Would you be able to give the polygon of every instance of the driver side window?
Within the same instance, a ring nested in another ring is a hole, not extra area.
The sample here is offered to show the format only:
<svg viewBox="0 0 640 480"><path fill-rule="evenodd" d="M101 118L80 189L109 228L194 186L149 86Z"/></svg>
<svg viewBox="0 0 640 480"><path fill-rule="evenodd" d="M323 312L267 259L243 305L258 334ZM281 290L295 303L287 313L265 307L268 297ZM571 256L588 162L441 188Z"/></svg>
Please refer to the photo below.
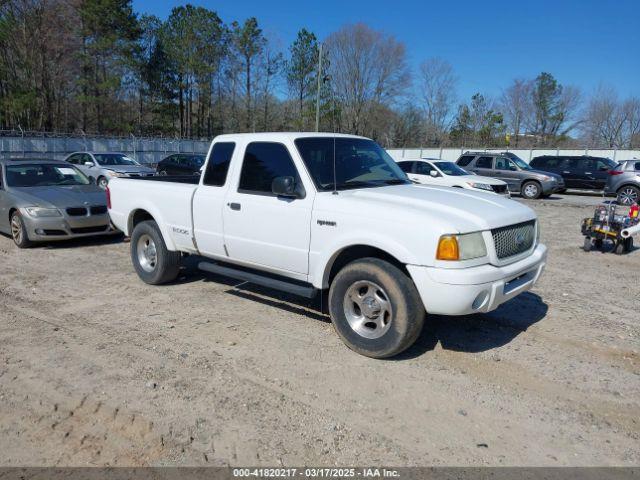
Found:
<svg viewBox="0 0 640 480"><path fill-rule="evenodd" d="M418 162L416 166L416 174L424 175L428 175L432 174L430 172L435 170L430 164L423 162Z"/></svg>
<svg viewBox="0 0 640 480"><path fill-rule="evenodd" d="M511 160L501 157L496 159L495 165L495 169L498 170L502 170L513 171L517 169Z"/></svg>

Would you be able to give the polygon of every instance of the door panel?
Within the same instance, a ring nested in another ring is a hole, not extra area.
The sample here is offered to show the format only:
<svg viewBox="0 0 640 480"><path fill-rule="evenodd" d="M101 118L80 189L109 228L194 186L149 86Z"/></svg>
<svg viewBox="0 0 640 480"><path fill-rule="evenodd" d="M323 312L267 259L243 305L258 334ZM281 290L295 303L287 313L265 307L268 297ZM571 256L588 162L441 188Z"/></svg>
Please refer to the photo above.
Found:
<svg viewBox="0 0 640 480"><path fill-rule="evenodd" d="M292 176L298 184L302 185L302 181L286 146L280 143L262 142L254 142L247 145L244 157L237 188L230 188L223 210L225 244L230 258L237 261L269 267L276 270L301 274L308 274L308 262L310 235L310 227L313 199L313 190L308 186L304 198L287 198L275 196L271 192L271 185L274 178L281 176Z"/></svg>
<svg viewBox="0 0 640 480"><path fill-rule="evenodd" d="M521 177L520 172L511 160L503 157L497 157L495 161L493 177L505 181L507 184L510 191L520 191Z"/></svg>

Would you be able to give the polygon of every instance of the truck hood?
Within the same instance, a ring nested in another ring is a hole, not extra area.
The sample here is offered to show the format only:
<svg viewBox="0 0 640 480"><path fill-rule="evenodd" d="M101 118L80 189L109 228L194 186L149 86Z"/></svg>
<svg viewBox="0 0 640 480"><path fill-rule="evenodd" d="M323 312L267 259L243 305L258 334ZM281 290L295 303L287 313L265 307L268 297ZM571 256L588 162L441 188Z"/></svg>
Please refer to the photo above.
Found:
<svg viewBox="0 0 640 480"><path fill-rule="evenodd" d="M419 228L426 225L435 230L439 230L443 233L464 233L491 229L531 220L536 218L535 212L530 208L516 201L499 196L469 190L423 185L398 185L383 187L342 191L337 195L330 195L316 202L317 207L321 210L338 212L343 215L362 217L366 216L374 220L382 221L386 224L400 223L411 224Z"/></svg>
<svg viewBox="0 0 640 480"><path fill-rule="evenodd" d="M106 193L101 189L94 185L79 185L75 186L58 186L32 187L12 188L12 192L21 202L23 206L34 206L64 208L91 205L106 205Z"/></svg>

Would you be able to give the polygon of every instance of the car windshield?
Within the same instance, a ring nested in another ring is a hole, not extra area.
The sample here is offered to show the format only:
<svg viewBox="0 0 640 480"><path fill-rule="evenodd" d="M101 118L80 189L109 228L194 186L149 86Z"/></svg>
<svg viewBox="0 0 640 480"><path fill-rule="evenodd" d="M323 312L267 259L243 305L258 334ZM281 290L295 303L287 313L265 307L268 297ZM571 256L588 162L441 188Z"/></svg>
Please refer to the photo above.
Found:
<svg viewBox="0 0 640 480"><path fill-rule="evenodd" d="M22 165L10 165L6 167L6 178L8 187L24 187L57 186L86 185L91 183L89 179L77 169L71 166L63 166L51 164L26 164Z"/></svg>
<svg viewBox="0 0 640 480"><path fill-rule="evenodd" d="M435 166L442 171L445 175L452 176L461 176L470 175L470 173L463 169L458 166L452 162L434 162Z"/></svg>
<svg viewBox="0 0 640 480"><path fill-rule="evenodd" d="M122 165L135 166L140 165L137 161L131 158L124 154L112 153L108 154L93 154L99 165L104 166L113 166Z"/></svg>
<svg viewBox="0 0 640 480"><path fill-rule="evenodd" d="M310 137L297 139L295 144L317 188L321 191L330 191L334 189L334 177L336 190L342 190L357 188L366 188L400 184L411 184L406 175L384 149L372 140L354 138L334 137Z"/></svg>
<svg viewBox="0 0 640 480"><path fill-rule="evenodd" d="M515 154L509 152L505 154L505 155L515 163L520 169L525 170L531 170L532 168L523 160Z"/></svg>

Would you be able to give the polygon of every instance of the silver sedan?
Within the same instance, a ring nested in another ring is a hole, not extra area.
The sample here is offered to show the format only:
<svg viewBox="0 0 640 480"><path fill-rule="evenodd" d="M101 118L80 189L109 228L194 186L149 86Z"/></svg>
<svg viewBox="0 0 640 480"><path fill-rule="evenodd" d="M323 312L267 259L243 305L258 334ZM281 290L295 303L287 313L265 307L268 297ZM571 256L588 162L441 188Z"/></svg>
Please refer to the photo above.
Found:
<svg viewBox="0 0 640 480"><path fill-rule="evenodd" d="M43 160L0 160L0 231L11 235L16 245L21 248L27 248L36 242L68 239L72 238L113 233L117 232L111 227L107 206L106 193L76 168L64 162Z"/></svg>

